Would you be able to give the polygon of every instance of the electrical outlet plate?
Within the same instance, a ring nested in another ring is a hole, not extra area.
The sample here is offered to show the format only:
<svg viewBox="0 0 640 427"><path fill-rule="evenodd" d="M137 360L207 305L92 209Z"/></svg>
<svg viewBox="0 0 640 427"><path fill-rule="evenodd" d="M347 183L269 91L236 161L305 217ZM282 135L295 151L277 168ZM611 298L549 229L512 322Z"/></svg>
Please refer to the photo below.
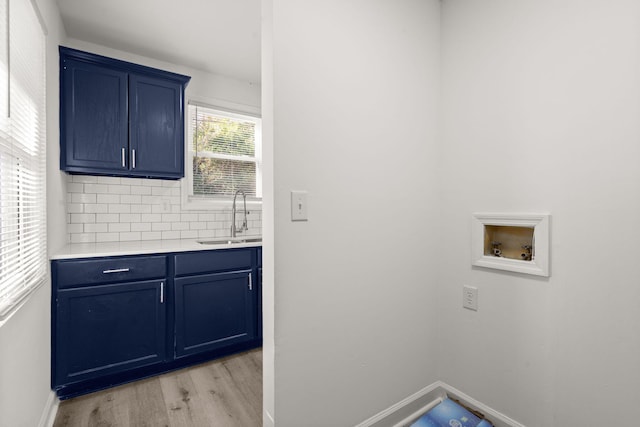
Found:
<svg viewBox="0 0 640 427"><path fill-rule="evenodd" d="M463 307L471 310L478 311L478 288L465 285L463 288Z"/></svg>

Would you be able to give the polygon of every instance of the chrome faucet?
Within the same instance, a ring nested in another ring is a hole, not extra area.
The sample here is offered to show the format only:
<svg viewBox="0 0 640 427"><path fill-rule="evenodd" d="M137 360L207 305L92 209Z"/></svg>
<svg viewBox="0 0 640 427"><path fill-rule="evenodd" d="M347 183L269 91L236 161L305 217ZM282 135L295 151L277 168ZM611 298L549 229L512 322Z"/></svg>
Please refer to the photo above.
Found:
<svg viewBox="0 0 640 427"><path fill-rule="evenodd" d="M244 190L237 190L233 198L232 213L231 238L236 238L236 233L240 233L244 231L248 231L247 222L246 196ZM239 231L236 227L236 198L239 192L243 194L244 219Z"/></svg>

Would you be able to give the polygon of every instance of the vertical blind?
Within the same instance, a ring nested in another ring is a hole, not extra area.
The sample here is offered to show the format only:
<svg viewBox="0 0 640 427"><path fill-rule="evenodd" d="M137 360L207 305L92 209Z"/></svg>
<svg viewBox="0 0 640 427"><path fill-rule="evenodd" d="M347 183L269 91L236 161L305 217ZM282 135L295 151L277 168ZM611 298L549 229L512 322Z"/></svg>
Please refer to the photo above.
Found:
<svg viewBox="0 0 640 427"><path fill-rule="evenodd" d="M0 320L8 316L22 299L44 282L47 268L46 255L45 158L45 36L37 15L30 0L0 0L0 100L0 195Z"/></svg>

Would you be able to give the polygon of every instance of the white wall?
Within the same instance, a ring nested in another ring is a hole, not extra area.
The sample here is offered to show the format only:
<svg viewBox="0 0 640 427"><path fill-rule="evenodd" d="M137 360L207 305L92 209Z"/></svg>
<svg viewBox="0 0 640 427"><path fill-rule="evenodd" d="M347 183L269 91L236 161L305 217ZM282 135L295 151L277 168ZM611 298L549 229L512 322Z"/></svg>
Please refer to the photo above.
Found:
<svg viewBox="0 0 640 427"><path fill-rule="evenodd" d="M274 218L274 254L266 254L265 288L273 288L275 308L275 419L277 427L354 425L436 380L437 351L435 283L437 220L436 123L439 81L439 2L418 0L387 1L377 0L299 2L291 0L273 0L273 56L271 69L264 74L272 79L272 99L265 99L265 105L273 104L273 171L274 211L264 215ZM289 190L309 191L309 222L291 223Z"/></svg>
<svg viewBox="0 0 640 427"><path fill-rule="evenodd" d="M0 426L31 427L36 426L46 414L51 397L50 384L50 285L48 281L45 285L31 295L24 305L4 324L0 328ZM57 6L53 0L36 1L48 31L46 52L47 58L47 146L48 153L47 166L47 184L48 246L49 250L63 244L66 238L65 229L64 202L66 198L63 178L56 168L51 168L53 156L57 159L58 129L58 57L57 48L59 41L65 37Z"/></svg>
<svg viewBox="0 0 640 427"><path fill-rule="evenodd" d="M440 340L439 376L442 380L528 426L635 425L640 369L640 336L639 332L640 290L636 277L636 250L640 235L640 125L640 26L640 3L634 0L528 0L524 1L494 0L475 1L445 0L443 4L442 203L439 294ZM474 211L551 212L551 278L543 279L470 267L470 217ZM463 283L479 287L479 312L466 311L460 306Z"/></svg>
<svg viewBox="0 0 640 427"><path fill-rule="evenodd" d="M65 41L65 46L139 64L186 75L191 77L185 93L185 99L195 99L221 107L252 113L260 113L260 85L228 77L216 75L184 66L161 61L87 42L70 38Z"/></svg>

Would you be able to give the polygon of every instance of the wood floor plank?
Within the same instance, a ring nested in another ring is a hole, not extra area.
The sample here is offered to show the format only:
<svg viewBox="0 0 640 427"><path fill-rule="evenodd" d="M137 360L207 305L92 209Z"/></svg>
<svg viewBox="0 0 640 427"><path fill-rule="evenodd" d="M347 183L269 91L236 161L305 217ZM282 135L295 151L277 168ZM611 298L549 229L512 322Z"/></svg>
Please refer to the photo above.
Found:
<svg viewBox="0 0 640 427"><path fill-rule="evenodd" d="M66 401L61 404L59 408L54 427L102 427L123 426L130 425L128 410L131 392L130 387L123 386L116 388L73 399L73 405L66 403L72 401Z"/></svg>
<svg viewBox="0 0 640 427"><path fill-rule="evenodd" d="M170 427L170 422L159 378L157 377L139 381L132 383L132 400L129 406L130 422L132 426L149 427Z"/></svg>
<svg viewBox="0 0 640 427"><path fill-rule="evenodd" d="M216 414L216 420L222 426L234 427L257 426L262 426L261 401L258 403L247 400L246 395L237 387L241 380L237 380L234 376L243 376L242 372L231 371L228 365L229 357L189 372L197 389L203 396L208 395L208 411Z"/></svg>
<svg viewBox="0 0 640 427"><path fill-rule="evenodd" d="M223 427L260 427L262 423L262 349L256 349L156 377L120 386L61 402L53 427L204 427L208 426Z"/></svg>
<svg viewBox="0 0 640 427"><path fill-rule="evenodd" d="M197 392L189 374L189 370L182 370L175 373L163 375L159 378L164 398L164 404L167 409L171 426L203 426L214 425L206 411L206 407L203 403L203 398Z"/></svg>

